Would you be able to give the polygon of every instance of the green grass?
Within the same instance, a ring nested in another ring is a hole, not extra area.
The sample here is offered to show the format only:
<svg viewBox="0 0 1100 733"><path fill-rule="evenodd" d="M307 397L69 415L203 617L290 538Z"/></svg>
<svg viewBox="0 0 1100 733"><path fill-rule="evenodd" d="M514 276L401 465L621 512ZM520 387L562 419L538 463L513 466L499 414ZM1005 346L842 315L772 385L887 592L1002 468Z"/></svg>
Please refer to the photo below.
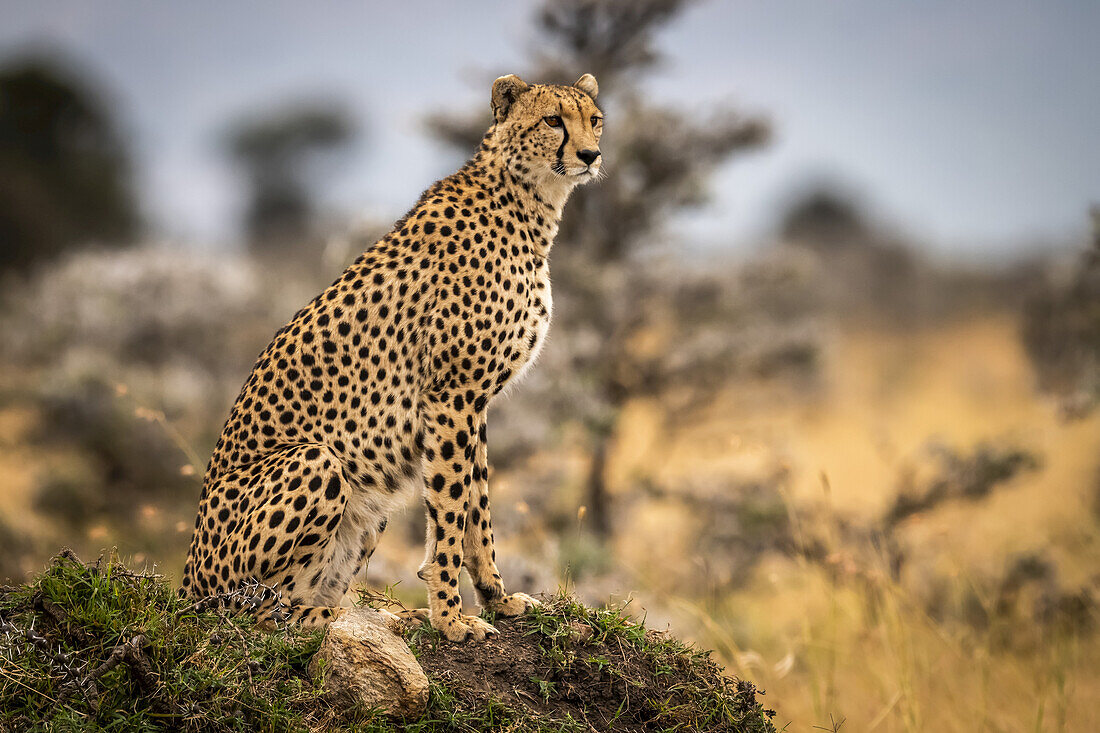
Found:
<svg viewBox="0 0 1100 733"><path fill-rule="evenodd" d="M590 726L575 719L576 707L566 709L562 689L580 673L592 675L616 695L612 714L633 730L686 730L775 731L752 690L721 676L708 656L642 627L617 609L590 609L563 595L519 619L512 620L501 638L527 650L537 645L538 674L529 675L536 706L470 693L467 684L445 671L430 674L429 709L417 720L394 721L371 713L354 717L329 705L306 670L323 634L289 629L267 634L255 629L252 621L179 599L171 586L158 576L133 573L114 557L86 565L65 551L29 585L0 588L0 730L100 731L319 731L340 729L365 733L472 731L531 733L590 731ZM438 653L457 653L431 629L410 630L406 638L422 661ZM590 637L578 643L577 629L591 629Z"/></svg>
<svg viewBox="0 0 1100 733"><path fill-rule="evenodd" d="M25 729L132 731L177 728L189 730L296 730L304 727L303 713L321 697L304 670L319 644L322 634L291 630L270 634L253 632L250 619L230 619L213 610L195 611L193 601L184 601L160 578L130 572L116 560L103 560L87 567L71 555L62 553L33 583L0 594L0 618L6 623L4 636L0 636L0 728Z"/></svg>

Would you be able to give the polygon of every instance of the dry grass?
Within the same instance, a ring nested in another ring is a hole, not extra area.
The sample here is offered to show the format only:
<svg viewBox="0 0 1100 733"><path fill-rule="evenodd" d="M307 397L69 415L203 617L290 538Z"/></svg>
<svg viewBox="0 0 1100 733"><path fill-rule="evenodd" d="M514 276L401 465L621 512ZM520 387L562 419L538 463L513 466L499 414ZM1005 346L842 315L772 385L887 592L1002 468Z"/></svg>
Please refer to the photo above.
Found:
<svg viewBox="0 0 1100 733"><path fill-rule="evenodd" d="M989 588L1014 558L1030 552L1052 565L1061 590L1095 592L1100 561L1100 531L1094 506L1100 472L1100 416L1072 423L1060 422L1055 406L1035 395L1031 372L1010 319L985 318L912 334L854 329L838 334L827 360L826 388L818 394L795 393L783 385L734 385L693 425L669 439L661 431L657 407L636 404L621 436L614 471L617 486L625 492L630 477L650 473L667 485L688 484L702 473L733 487L753 481L777 481L797 534L823 540L827 562L771 555L756 567L748 584L725 595L676 599L684 557L693 558L691 523L685 516L662 543L673 549L667 560L641 561L638 571L679 624L690 624L701 643L717 647L733 667L773 694L780 717L798 731L844 719L846 731L1088 731L1100 729L1100 640L1085 631L1041 623L1033 617L1036 598L1016 598L1010 613L983 625L967 622L977 602L991 619L997 599ZM881 548L842 529L880 518L896 496L899 477L918 482L933 469L925 449L931 439L950 446L971 446L988 440L1012 440L1041 455L1040 470L1021 473L981 502L952 501L904 521L895 536L907 554L903 571L895 575ZM669 521L667 511L639 515L646 532L621 542L620 553L629 558L651 558L645 547ZM706 575L707 558L696 559L691 570Z"/></svg>

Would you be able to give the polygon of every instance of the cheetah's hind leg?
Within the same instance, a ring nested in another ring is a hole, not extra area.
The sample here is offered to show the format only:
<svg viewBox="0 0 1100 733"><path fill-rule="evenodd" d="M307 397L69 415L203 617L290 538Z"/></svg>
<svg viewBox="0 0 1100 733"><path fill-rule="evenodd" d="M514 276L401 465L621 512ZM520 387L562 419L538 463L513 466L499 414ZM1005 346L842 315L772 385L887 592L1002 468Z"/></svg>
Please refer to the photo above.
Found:
<svg viewBox="0 0 1100 733"><path fill-rule="evenodd" d="M289 607L288 612L276 613L272 608L266 613L257 613L257 627L264 631L273 632L288 626L294 626L306 630L325 628L341 616L348 609L340 607L310 606L302 605L294 605Z"/></svg>
<svg viewBox="0 0 1100 733"><path fill-rule="evenodd" d="M324 446L307 444L282 450L231 472L207 487L207 501L200 504L199 525L190 553L184 591L193 597L222 595L241 612L254 616L264 629L292 623L308 629L326 626L343 611L337 607L347 589L352 568L346 557L335 558L335 554L355 552L345 543L335 542L338 527L342 524L348 497L343 470L337 458Z"/></svg>
<svg viewBox="0 0 1100 733"><path fill-rule="evenodd" d="M250 616L255 619L257 628L263 631L273 632L291 625L296 625L304 629L323 628L341 616L346 609L338 607L309 605L299 603L285 604L281 601L279 594L269 587L254 582L250 583L246 581L237 591L210 596L197 602L195 608L208 607L223 607L232 615Z"/></svg>

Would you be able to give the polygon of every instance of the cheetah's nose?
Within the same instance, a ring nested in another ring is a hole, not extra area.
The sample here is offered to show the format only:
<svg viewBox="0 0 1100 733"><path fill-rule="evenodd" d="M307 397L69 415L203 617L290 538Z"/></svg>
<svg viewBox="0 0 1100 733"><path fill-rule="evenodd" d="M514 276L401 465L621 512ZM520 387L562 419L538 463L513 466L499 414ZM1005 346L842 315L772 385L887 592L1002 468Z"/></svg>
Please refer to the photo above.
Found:
<svg viewBox="0 0 1100 733"><path fill-rule="evenodd" d="M591 165L601 154L599 150L587 149L578 151L577 157L587 165Z"/></svg>

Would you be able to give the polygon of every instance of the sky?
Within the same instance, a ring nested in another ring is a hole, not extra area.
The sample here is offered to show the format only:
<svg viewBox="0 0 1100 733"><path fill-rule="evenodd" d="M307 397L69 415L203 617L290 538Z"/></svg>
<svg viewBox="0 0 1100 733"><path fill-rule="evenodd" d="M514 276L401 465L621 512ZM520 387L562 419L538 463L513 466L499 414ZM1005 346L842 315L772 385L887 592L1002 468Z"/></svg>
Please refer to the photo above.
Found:
<svg viewBox="0 0 1100 733"><path fill-rule="evenodd" d="M814 181L831 181L867 201L875 215L943 254L983 258L1011 255L1029 247L1059 245L1085 235L1087 205L1100 199L1100 3L1092 0L763 0L698 2L662 31L657 42L665 60L643 83L648 98L705 116L719 104L770 118L776 135L768 148L733 161L716 176L713 203L679 221L689 238L709 248L745 248L765 240L784 201ZM326 205L353 218L395 218L432 182L455 168L460 159L427 138L423 121L429 111L451 110L463 115L488 102L491 79L530 67L535 3L515 1L370 3L365 1L195 0L173 3L136 0L0 0L0 62L34 48L61 52L109 92L135 154L140 194L156 232L175 241L213 245L232 242L241 205L241 189L217 144L231 119L302 96L341 99L361 123L365 134L325 185Z"/></svg>

